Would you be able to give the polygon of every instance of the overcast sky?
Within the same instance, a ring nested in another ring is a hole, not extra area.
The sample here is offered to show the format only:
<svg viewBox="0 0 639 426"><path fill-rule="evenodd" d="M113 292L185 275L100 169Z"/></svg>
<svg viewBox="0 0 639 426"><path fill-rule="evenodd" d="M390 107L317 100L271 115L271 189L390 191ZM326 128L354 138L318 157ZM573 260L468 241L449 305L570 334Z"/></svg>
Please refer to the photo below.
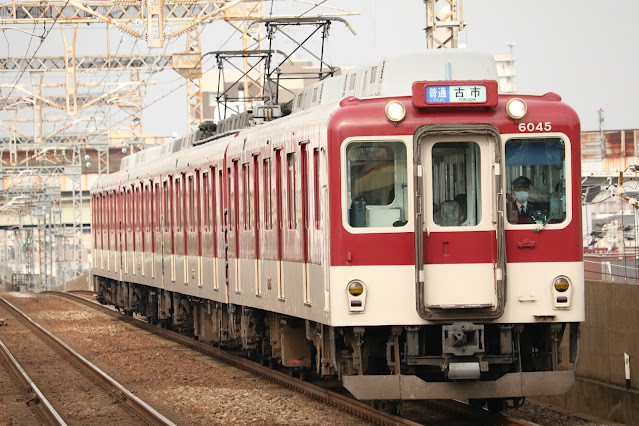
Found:
<svg viewBox="0 0 639 426"><path fill-rule="evenodd" d="M516 43L514 52L518 92L528 94L558 93L580 115L583 130L598 130L598 108L605 109L605 129L624 129L639 128L639 111L635 104L639 97L639 84L635 81L639 72L639 1L611 0L604 2L592 0L463 0L463 18L467 26L460 34L460 41L468 48L498 54L509 54L508 42ZM332 24L325 51L330 64L340 66L358 66L392 55L423 50L426 46L424 27L426 19L424 0L327 0L325 4L338 6L361 14L347 18L357 33L353 35L342 23ZM186 91L183 77L168 69L154 75L144 102L143 127L146 132L168 135L186 133ZM37 56L62 56L63 52L59 28L52 31L41 47L38 39L6 28L0 38L0 56L32 56L37 52ZM202 52L241 47L239 36L225 23L217 22L207 26L202 33ZM77 46L78 55L104 55L106 51L106 30L80 25ZM110 51L121 55L149 53L144 42L125 37L122 41L117 41L116 29L111 32ZM80 73L79 81L105 85L110 79ZM184 50L185 40L181 37L172 41L164 50L168 53ZM308 5L299 3L290 10L279 13L300 13L308 9ZM215 62L208 56L203 63L204 70L215 69ZM13 78L5 74L0 77L3 84L14 83ZM28 28L39 34L46 33L46 28ZM116 81L127 81L129 75L119 74ZM309 12L330 14L329 9L318 9ZM58 75L57 81L64 82L64 73L50 73ZM264 1L264 14L268 13L270 2ZM22 83L29 83L29 74L23 76ZM290 4L290 2L275 2L275 13L279 4Z"/></svg>
<svg viewBox="0 0 639 426"><path fill-rule="evenodd" d="M597 1L593 0L541 0L533 1L511 0L463 0L463 17L467 26L460 34L460 40L469 48L486 51L494 54L509 54L508 42L517 43L514 52L518 92L528 94L542 94L550 91L558 93L580 116L583 130L598 130L598 109L603 107L605 114L604 129L620 129L639 128L639 81L639 2L624 0ZM422 0L382 1L344 1L339 4L362 12L362 16L349 18L358 32L357 38L338 30L331 33L331 42L340 41L329 50L340 63L360 64L395 52L414 51L425 48L425 7ZM363 9L362 4L372 5Z"/></svg>

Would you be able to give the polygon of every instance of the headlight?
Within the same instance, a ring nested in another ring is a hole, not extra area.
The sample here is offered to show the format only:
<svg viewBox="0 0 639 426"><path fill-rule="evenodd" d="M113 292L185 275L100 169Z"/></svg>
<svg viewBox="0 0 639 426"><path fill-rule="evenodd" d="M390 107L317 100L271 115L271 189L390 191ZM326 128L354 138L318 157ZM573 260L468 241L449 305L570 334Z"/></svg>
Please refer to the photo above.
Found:
<svg viewBox="0 0 639 426"><path fill-rule="evenodd" d="M385 110L386 117L392 122L397 123L403 120L406 114L406 110L404 106L401 102L397 101L391 101L386 105Z"/></svg>
<svg viewBox="0 0 639 426"><path fill-rule="evenodd" d="M553 307L556 309L569 309L571 305L572 287L571 282L569 278L565 276L557 276L552 283L552 289Z"/></svg>
<svg viewBox="0 0 639 426"><path fill-rule="evenodd" d="M512 98L507 102L506 109L507 113L511 118L516 119L520 119L524 117L527 111L527 106L524 100L517 98Z"/></svg>
<svg viewBox="0 0 639 426"><path fill-rule="evenodd" d="M568 278L564 276L558 276L553 282L553 286L556 291L561 292L565 292L569 289L570 285L570 282Z"/></svg>
<svg viewBox="0 0 639 426"><path fill-rule="evenodd" d="M347 285L347 296L348 308L349 312L362 312L365 310L366 296L366 287L362 281L356 279L351 281Z"/></svg>
<svg viewBox="0 0 639 426"><path fill-rule="evenodd" d="M362 283L362 282L355 280L356 281L351 281L348 286L348 292L353 296L360 296L364 291L364 287Z"/></svg>

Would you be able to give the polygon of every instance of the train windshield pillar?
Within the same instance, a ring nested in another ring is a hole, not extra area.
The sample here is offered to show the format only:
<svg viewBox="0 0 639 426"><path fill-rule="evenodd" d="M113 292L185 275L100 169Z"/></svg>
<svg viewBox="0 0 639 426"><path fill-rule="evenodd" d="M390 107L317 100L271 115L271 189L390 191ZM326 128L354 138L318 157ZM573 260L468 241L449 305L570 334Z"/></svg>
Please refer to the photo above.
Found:
<svg viewBox="0 0 639 426"><path fill-rule="evenodd" d="M346 148L346 186L348 213L348 224L353 227L377 228L388 227L401 227L406 225L408 211L407 151L404 143L391 141L378 142L350 142Z"/></svg>
<svg viewBox="0 0 639 426"><path fill-rule="evenodd" d="M505 186L507 197L507 219L509 223L521 225L528 224L561 223L566 220L566 198L565 142L559 138L518 138L508 140L505 145L505 161L506 165Z"/></svg>

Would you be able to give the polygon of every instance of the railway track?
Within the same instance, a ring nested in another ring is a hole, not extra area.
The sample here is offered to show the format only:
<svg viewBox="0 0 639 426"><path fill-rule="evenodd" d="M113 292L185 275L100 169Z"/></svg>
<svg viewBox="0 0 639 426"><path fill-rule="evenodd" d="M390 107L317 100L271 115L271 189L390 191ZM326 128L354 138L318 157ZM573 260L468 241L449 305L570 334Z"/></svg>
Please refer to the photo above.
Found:
<svg viewBox="0 0 639 426"><path fill-rule="evenodd" d="M230 352L196 341L191 337L157 327L137 318L125 315L108 306L101 305L92 299L94 293L85 291L72 293L48 292L78 302L142 329L195 350L201 353L214 357L243 370L251 372L266 379L284 386L350 413L375 424L392 425L414 425L423 424L428 420L442 423L442 415L457 419L455 424L489 424L512 425L532 425L532 423L502 415L491 415L486 412L479 412L470 408L467 404L459 401L421 401L405 402L405 411L409 416L400 417L376 410L370 405L312 383L300 380L280 371L274 370ZM81 293L84 297L77 295Z"/></svg>
<svg viewBox="0 0 639 426"><path fill-rule="evenodd" d="M0 416L0 421L8 423L32 423L37 422L42 424L61 425L67 425L64 421L1 340L0 341L0 364L2 368L0 372L0 384L4 394L15 403L10 406L3 404L3 412Z"/></svg>
<svg viewBox="0 0 639 426"><path fill-rule="evenodd" d="M22 352L22 358L31 363L31 368L34 372L32 380L28 378L27 382L38 398L48 392L51 403L46 402L38 405L57 405L58 414L54 411L44 416L53 424L65 424L63 419L89 423L106 421L123 422L130 424L161 425L173 425L175 424L158 412L59 339L34 321L10 302L0 296L0 307L28 330L30 336L17 335L12 338L15 347ZM30 357L35 355L36 351L49 351L44 354L49 363L43 362L41 356L37 366ZM31 339L27 347L21 346L19 340ZM44 383L41 392L33 383ZM10 334L5 332L0 335L8 338ZM72 391L61 391L68 387ZM41 403L47 399L42 396ZM14 365L14 368L23 369Z"/></svg>

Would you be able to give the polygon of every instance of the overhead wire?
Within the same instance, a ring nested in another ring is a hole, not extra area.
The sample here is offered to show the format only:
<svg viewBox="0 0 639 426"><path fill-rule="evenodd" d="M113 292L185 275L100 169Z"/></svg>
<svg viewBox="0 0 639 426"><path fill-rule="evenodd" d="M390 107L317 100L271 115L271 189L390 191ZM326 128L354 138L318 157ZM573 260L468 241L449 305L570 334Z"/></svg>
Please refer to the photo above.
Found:
<svg viewBox="0 0 639 426"><path fill-rule="evenodd" d="M46 24L43 26L44 30L43 34L40 38L40 43L33 54L29 62L33 60L42 46L44 42L51 32L55 25L57 21L60 17L69 3L70 0L66 0L65 4L60 10L59 14L57 15L48 31L46 29ZM19 74L15 81L16 83L12 83L14 86L6 97L4 101L0 106L0 110L4 109L9 99L11 94L15 91L15 84L18 83L26 71L25 67ZM34 36L31 36L27 50L29 49ZM34 32L35 30L36 24L34 24Z"/></svg>
<svg viewBox="0 0 639 426"><path fill-rule="evenodd" d="M184 87L180 85L141 107L141 112L156 104ZM201 62L205 73L217 67L217 63L209 68L204 67L214 58L210 57ZM100 81L99 86L102 88L101 95L105 94L107 89L103 82L110 78L106 72L105 75ZM127 119L113 122L105 131L110 131L127 121ZM235 33L232 33L220 46L217 50L222 50L222 48L228 44L233 37ZM42 41L47 37L53 28L59 16L58 16L49 29L43 36ZM179 77L171 81L158 83L163 85L168 84L172 84L178 81L182 81L184 79ZM315 8L320 6L327 0L324 0L298 16L302 16ZM124 41L124 37L120 37L115 56L117 55ZM178 37L165 45L163 55L172 43L177 42ZM138 39L134 39L131 53L138 48ZM122 75L126 70L124 69L118 72L117 81ZM33 55L31 59L32 61L42 44L41 44ZM250 13L253 13L258 6L257 2ZM273 0L271 3L270 13L272 16L273 6ZM251 46L255 46L260 41L256 39ZM26 70L23 70L18 77L19 80ZM67 0L62 10L68 5L69 0ZM202 25L203 28L211 23L208 22ZM87 110L82 110L81 115L87 113ZM241 24L246 23L247 19L244 19ZM152 75L159 71L151 72ZM236 27L235 31L239 31Z"/></svg>

